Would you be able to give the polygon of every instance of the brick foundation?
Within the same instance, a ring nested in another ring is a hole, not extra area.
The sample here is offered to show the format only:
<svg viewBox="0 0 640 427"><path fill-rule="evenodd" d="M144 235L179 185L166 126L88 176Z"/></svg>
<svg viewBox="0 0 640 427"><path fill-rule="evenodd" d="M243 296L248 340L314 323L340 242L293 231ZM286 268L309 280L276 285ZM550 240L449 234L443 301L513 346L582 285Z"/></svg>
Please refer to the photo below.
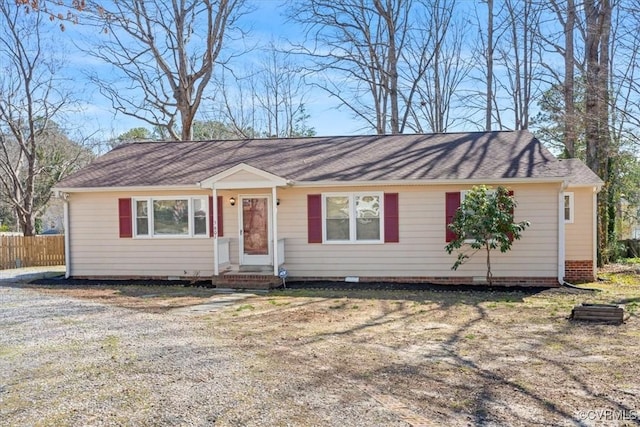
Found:
<svg viewBox="0 0 640 427"><path fill-rule="evenodd" d="M594 273L592 260L565 260L565 281L572 283L578 283L591 282L596 280Z"/></svg>

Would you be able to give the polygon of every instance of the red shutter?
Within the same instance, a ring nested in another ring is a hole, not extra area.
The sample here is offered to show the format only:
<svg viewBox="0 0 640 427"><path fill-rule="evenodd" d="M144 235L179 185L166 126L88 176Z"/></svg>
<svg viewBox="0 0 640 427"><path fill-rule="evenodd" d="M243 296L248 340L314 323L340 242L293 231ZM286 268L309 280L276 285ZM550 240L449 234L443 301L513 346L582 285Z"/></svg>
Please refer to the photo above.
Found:
<svg viewBox="0 0 640 427"><path fill-rule="evenodd" d="M384 239L385 243L395 243L399 242L399 212L398 193L384 193Z"/></svg>
<svg viewBox="0 0 640 427"><path fill-rule="evenodd" d="M210 230L209 236L212 237L214 236L214 232L213 211L213 196L209 196L208 199L208 212L209 232Z"/></svg>
<svg viewBox="0 0 640 427"><path fill-rule="evenodd" d="M122 198L118 200L119 226L119 234L120 238L131 238L133 233L132 232L132 202L130 198Z"/></svg>
<svg viewBox="0 0 640 427"><path fill-rule="evenodd" d="M217 223L218 237L223 237L224 233L223 232L223 205L222 207L223 200L222 196L217 196ZM213 196L209 196L209 219L210 237L214 237L213 205Z"/></svg>
<svg viewBox="0 0 640 427"><path fill-rule="evenodd" d="M307 195L308 237L308 243L322 243L322 196L318 194L316 195Z"/></svg>
<svg viewBox="0 0 640 427"><path fill-rule="evenodd" d="M221 196L217 196L217 223L218 237L223 237L224 235L223 218L223 197Z"/></svg>
<svg viewBox="0 0 640 427"><path fill-rule="evenodd" d="M461 204L461 192L447 192L446 195L445 226L445 230L446 242L450 242L456 239L456 235L447 225L451 224L456 213Z"/></svg>
<svg viewBox="0 0 640 427"><path fill-rule="evenodd" d="M508 233L509 240L512 242L514 241L514 238L512 233ZM514 196L514 193L511 189L508 193L509 196L512 197ZM514 211L512 207L511 212L512 217L514 215Z"/></svg>

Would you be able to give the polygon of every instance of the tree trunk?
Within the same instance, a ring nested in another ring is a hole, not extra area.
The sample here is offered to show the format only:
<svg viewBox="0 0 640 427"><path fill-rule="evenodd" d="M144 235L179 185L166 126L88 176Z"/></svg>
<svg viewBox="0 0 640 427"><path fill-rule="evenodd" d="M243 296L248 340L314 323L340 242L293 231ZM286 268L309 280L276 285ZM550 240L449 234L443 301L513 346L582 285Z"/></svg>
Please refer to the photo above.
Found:
<svg viewBox="0 0 640 427"><path fill-rule="evenodd" d="M601 265L608 262L609 230L608 211L607 207L609 188L612 183L608 181L608 158L610 154L609 109L608 81L609 75L609 44L611 25L611 6L608 0L603 0L597 4L592 0L585 0L584 4L586 28L585 53L586 61L585 104L586 134L586 158L587 164L599 177L605 181L605 186L598 196L598 263Z"/></svg>
<svg viewBox="0 0 640 427"><path fill-rule="evenodd" d="M488 132L492 130L492 113L493 91L493 53L494 49L493 42L493 0L487 0L488 16L487 42L486 51L487 80L486 93L485 129Z"/></svg>
<svg viewBox="0 0 640 427"><path fill-rule="evenodd" d="M490 249L488 244L485 246L486 250L486 258L487 272L486 279L489 285L493 285L493 275L491 270L490 253Z"/></svg>
<svg viewBox="0 0 640 427"><path fill-rule="evenodd" d="M396 29L394 19L393 5L389 1L383 6L380 0L375 0L374 2L376 9L385 23L388 40L388 48L387 57L388 65L385 77L389 99L391 116L390 119L390 130L392 134L400 133L398 85L398 58L396 42Z"/></svg>
<svg viewBox="0 0 640 427"><path fill-rule="evenodd" d="M575 147L577 142L574 88L574 60L574 35L576 15L576 10L574 0L567 0L567 14L564 26L565 42L565 46L564 63L565 73L563 89L565 111L564 124L564 137L565 153L568 158L576 158L576 152Z"/></svg>

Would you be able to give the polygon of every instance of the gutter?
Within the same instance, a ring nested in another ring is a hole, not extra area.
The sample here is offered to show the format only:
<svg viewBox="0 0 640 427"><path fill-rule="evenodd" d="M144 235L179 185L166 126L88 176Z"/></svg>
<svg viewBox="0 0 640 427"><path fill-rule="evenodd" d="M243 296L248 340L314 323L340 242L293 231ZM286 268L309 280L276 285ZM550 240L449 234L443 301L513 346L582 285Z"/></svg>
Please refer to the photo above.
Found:
<svg viewBox="0 0 640 427"><path fill-rule="evenodd" d="M333 180L301 181L285 180L282 185L276 185L276 187L286 186L291 187L320 187L324 186L331 187L360 186L382 186L449 185L502 184L565 183L564 177L546 177L544 178L506 178L450 179L388 180L365 180L343 181ZM143 192L164 190L187 191L207 189L211 188L200 181L192 184L178 185L109 186L105 187L56 187L51 190L57 193L65 193L114 192L118 191L129 192L139 191ZM265 184L261 183L261 187L270 187L274 184L265 179ZM242 184L234 184L232 188L239 188ZM224 189L219 184L215 186L219 189Z"/></svg>
<svg viewBox="0 0 640 427"><path fill-rule="evenodd" d="M545 178L489 178L467 179L431 179L409 180L376 180L354 181L292 181L290 186L297 187L320 187L325 186L329 187L362 186L423 186L427 185L431 186L440 185L479 185L483 184L487 185L498 184L540 184L561 183L566 186L566 182L564 177L547 177Z"/></svg>
<svg viewBox="0 0 640 427"><path fill-rule="evenodd" d="M52 190L54 194L67 193L83 193L106 192L133 192L137 191L141 192L173 190L178 191L185 191L202 190L202 188L195 184L191 185L178 185L170 186L172 185L138 186L121 186L99 187L54 187Z"/></svg>

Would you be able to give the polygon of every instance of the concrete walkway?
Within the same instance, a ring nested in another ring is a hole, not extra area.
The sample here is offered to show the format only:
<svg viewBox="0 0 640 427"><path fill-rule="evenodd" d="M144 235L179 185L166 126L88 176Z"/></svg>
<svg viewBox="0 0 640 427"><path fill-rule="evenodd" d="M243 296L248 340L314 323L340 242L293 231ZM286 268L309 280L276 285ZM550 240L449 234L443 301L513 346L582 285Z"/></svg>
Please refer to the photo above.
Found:
<svg viewBox="0 0 640 427"><path fill-rule="evenodd" d="M38 279L45 278L49 278L64 275L65 271L65 265L60 266L34 267L17 268L15 269L0 270L0 283L5 282L10 282L14 283L27 282Z"/></svg>
<svg viewBox="0 0 640 427"><path fill-rule="evenodd" d="M182 314L186 315L191 314L204 314L217 311L229 306L236 304L250 297L256 296L256 293L251 293L229 292L225 290L221 290L213 296L206 303L190 306L183 307L171 310L170 312L174 314Z"/></svg>

